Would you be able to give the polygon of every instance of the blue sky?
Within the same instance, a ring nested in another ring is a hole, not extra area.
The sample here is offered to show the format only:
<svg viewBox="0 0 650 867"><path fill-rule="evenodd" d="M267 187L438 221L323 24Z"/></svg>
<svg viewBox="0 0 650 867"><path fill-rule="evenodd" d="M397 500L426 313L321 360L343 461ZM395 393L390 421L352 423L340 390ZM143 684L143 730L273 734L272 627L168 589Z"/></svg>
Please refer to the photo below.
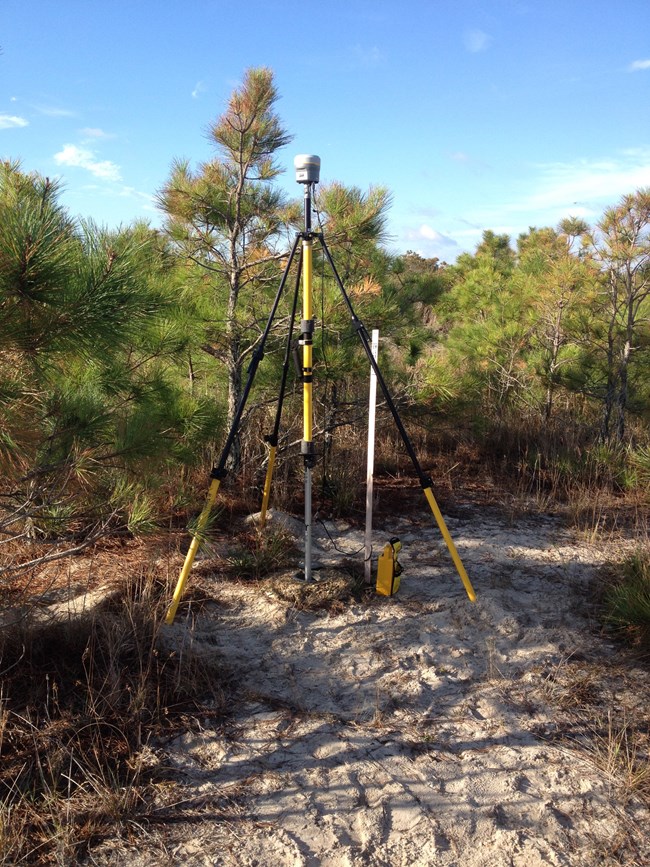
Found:
<svg viewBox="0 0 650 867"><path fill-rule="evenodd" d="M248 66L271 66L281 97L277 109L294 140L280 157L288 169L281 182L292 195L301 195L293 178L293 155L307 151L322 156L322 181L336 180L365 188L373 184L388 186L394 198L388 223L393 251L413 250L452 262L461 251L475 249L484 228L516 236L530 226L556 225L561 218L574 213L592 223L624 194L650 184L650 0L436 0L287 2L210 0L1 0L0 13L0 157L19 159L24 169L63 179L63 201L71 212L111 226L141 218L160 224L153 197L165 181L173 158L188 158L195 167L213 154L205 134Z"/></svg>

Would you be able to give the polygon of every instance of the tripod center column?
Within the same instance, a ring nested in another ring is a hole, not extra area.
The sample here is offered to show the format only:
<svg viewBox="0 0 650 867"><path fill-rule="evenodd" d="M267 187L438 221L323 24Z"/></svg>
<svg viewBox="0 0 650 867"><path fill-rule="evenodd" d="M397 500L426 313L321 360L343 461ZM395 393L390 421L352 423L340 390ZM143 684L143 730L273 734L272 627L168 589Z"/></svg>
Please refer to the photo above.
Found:
<svg viewBox="0 0 650 867"><path fill-rule="evenodd" d="M301 324L301 341L303 348L303 414L304 418L303 455L311 454L313 450L312 436L313 418L312 392L313 372L313 334L314 328L312 302L312 264L313 242L309 239L303 239L303 316Z"/></svg>
<svg viewBox="0 0 650 867"><path fill-rule="evenodd" d="M310 154L302 154L295 157L296 180L304 186L304 230L302 236L303 301L300 343L303 349L302 377L303 385L303 437L301 448L304 461L305 485L305 540L304 581L312 581L312 472L315 462L315 452L312 439L313 417L312 389L313 373L313 341L314 325L312 303L313 235L311 227L311 196L313 185L318 183L320 171L320 157Z"/></svg>
<svg viewBox="0 0 650 867"><path fill-rule="evenodd" d="M303 367L302 371L303 389L303 439L301 447L304 462L305 484L305 543L304 580L308 582L312 580L312 472L315 462L315 453L312 436L313 420L312 386L313 376L313 340L314 324L312 310L312 241L310 236L306 235L303 240L302 258L303 272L303 318L301 324L301 342L303 349Z"/></svg>

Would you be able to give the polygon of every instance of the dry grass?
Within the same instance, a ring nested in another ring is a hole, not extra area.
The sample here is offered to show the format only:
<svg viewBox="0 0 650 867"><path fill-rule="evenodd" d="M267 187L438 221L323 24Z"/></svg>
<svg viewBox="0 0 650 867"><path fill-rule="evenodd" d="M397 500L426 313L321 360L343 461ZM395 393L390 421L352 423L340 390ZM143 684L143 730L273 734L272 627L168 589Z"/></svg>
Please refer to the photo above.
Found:
<svg viewBox="0 0 650 867"><path fill-rule="evenodd" d="M0 865L37 864L74 864L101 839L139 834L142 824L161 820L158 782L154 746L157 737L191 726L195 715L221 714L226 677L217 660L198 656L188 646L170 647L162 625L170 588L157 577L164 569L133 568L126 549L109 554L129 575L114 583L115 593L82 617L56 622L38 622L27 605L25 618L1 637L0 656ZM425 469L431 472L442 507L452 507L456 498L479 503L533 498L541 510L555 509L560 501L569 519L593 538L627 528L648 533L647 505L632 495L613 494L609 480L598 488L577 479L567 486L567 473L557 465L533 465L513 474L515 450L500 465L475 443L453 439L441 450L438 443L424 442L431 452L422 451L416 437L415 445ZM608 708L598 672L589 664L571 658L542 674L541 695L580 728L580 750L588 755L625 801L637 796L650 801L647 722ZM236 549L223 545L223 575L229 579L257 581L291 608L337 612L374 592L364 587L361 572L340 570L308 585L294 581L288 540L280 535L260 534L253 528L238 534ZM375 489L380 509L427 508L407 457L393 436L386 436L377 453L386 473ZM349 496L366 471L356 442L344 440L338 447L335 464L343 469L316 493L325 514L353 508ZM29 591L50 591L64 574L51 572L33 578ZM294 479L287 477L278 492L296 508ZM241 506L224 499L225 512L255 511L258 503ZM487 649L491 676L499 677L492 647ZM166 575L173 584L179 572L175 563Z"/></svg>
<svg viewBox="0 0 650 867"><path fill-rule="evenodd" d="M618 721L610 709L605 720L600 720L600 725L595 724L592 729L593 735L586 748L593 762L599 769L616 794L618 800L627 805L631 799L638 798L650 806L650 763L648 734L639 723L624 716Z"/></svg>
<svg viewBox="0 0 650 867"><path fill-rule="evenodd" d="M544 667L540 673L539 688L544 700L565 710L583 709L599 703L602 699L600 691L602 680L602 674L594 663L588 663L568 656L561 659L558 663Z"/></svg>
<svg viewBox="0 0 650 867"><path fill-rule="evenodd" d="M325 611L332 613L340 613L349 604L374 596L374 588L365 586L363 572L355 563L350 563L346 569L327 568L316 573L316 580L306 583L302 580L296 580L296 571L281 571L268 578L264 585L274 596L298 610Z"/></svg>
<svg viewBox="0 0 650 867"><path fill-rule="evenodd" d="M165 639L163 621L168 595L167 586L145 571L124 582L122 587L84 615L63 620L38 621L32 617L3 635L0 662L2 685L0 709L0 864L74 864L95 841L107 835L126 834L147 816L153 792L153 779L148 758L153 738L189 725L194 712L221 713L224 677L217 660L200 657L184 646L174 647Z"/></svg>
<svg viewBox="0 0 650 867"><path fill-rule="evenodd" d="M638 691L647 689L647 673L629 668L633 660L622 657L618 663L611 663L606 667L592 660L568 656L555 665L541 669L538 687L539 693L544 700L556 709L557 737L597 767L610 789L613 801L625 806L634 798L650 807L650 732L644 704L638 701Z"/></svg>
<svg viewBox="0 0 650 867"><path fill-rule="evenodd" d="M608 568L602 577L602 605L604 622L617 636L643 653L650 655L650 545L646 544L619 563Z"/></svg>

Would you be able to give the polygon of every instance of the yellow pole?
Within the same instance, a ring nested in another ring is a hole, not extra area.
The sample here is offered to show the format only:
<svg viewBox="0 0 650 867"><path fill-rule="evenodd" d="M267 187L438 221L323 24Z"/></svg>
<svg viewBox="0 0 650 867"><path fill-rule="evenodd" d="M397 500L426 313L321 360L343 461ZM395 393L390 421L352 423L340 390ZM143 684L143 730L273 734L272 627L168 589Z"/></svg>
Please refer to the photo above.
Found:
<svg viewBox="0 0 650 867"><path fill-rule="evenodd" d="M303 371L304 375L303 394L303 411L304 433L303 438L306 443L312 443L312 381L313 347L310 336L309 340L303 340ZM312 306L312 260L313 245L311 240L305 239L303 243L303 320L310 321L313 315Z"/></svg>
<svg viewBox="0 0 650 867"><path fill-rule="evenodd" d="M165 621L166 625L172 625L183 594L186 582L196 554L200 545L200 536L206 526L215 502L220 483L220 479L212 479L205 505L199 517L195 531L180 574L172 600L166 615Z"/></svg>
<svg viewBox="0 0 650 867"><path fill-rule="evenodd" d="M303 273L303 320L301 324L303 352L303 441L301 446L304 462L304 478L305 482L304 511L305 534L304 553L304 579L307 583L312 580L312 469L314 465L312 385L313 371L313 328L312 290L313 244L310 236L303 237L302 259ZM310 199L306 200L306 228L310 226ZM306 187L307 193L310 187Z"/></svg>
<svg viewBox="0 0 650 867"><path fill-rule="evenodd" d="M476 595L453 541L450 535L441 512L436 501L431 488L427 486L424 490L425 495L439 527L466 591L469 598L472 602L476 601Z"/></svg>
<svg viewBox="0 0 650 867"><path fill-rule="evenodd" d="M270 496L271 486L277 448L277 447L271 444L269 455L267 471L263 492L263 497L260 515L260 526L264 528L266 521L266 515Z"/></svg>

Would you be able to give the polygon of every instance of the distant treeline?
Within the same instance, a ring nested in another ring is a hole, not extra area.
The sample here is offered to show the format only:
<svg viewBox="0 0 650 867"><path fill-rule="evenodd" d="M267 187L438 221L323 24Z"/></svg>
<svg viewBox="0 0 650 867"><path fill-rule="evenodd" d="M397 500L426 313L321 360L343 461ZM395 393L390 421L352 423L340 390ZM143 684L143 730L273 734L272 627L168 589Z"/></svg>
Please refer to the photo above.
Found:
<svg viewBox="0 0 650 867"><path fill-rule="evenodd" d="M166 221L159 231L140 223L113 231L72 219L60 203L58 184L8 161L0 164L0 456L3 478L0 494L0 529L5 537L92 539L104 532L146 530L167 514L192 505L196 491L191 470L213 461L241 396L251 355L257 346L296 231L302 227L301 202L288 201L277 188L277 152L291 140L275 111L276 94L270 70L252 69L211 129L216 158L194 170L187 163L175 162L158 199ZM610 208L593 227L573 218L554 228L533 228L515 240L486 231L477 249L450 265L412 253L392 257L383 246L390 196L384 188L361 190L334 183L317 189L317 212L339 271L366 326L382 331L380 363L405 414L431 433L439 429L499 452L514 465L526 460L532 473L553 462L568 476L586 472L622 489L647 485L650 477L650 190L635 191ZM316 435L323 437L323 461L331 457L334 442L352 439L366 411L367 367L332 274L316 252L314 270ZM264 460L263 444L277 393L291 306L289 296L282 303L232 457L233 468ZM282 443L286 454L299 439L300 387L291 379Z"/></svg>

